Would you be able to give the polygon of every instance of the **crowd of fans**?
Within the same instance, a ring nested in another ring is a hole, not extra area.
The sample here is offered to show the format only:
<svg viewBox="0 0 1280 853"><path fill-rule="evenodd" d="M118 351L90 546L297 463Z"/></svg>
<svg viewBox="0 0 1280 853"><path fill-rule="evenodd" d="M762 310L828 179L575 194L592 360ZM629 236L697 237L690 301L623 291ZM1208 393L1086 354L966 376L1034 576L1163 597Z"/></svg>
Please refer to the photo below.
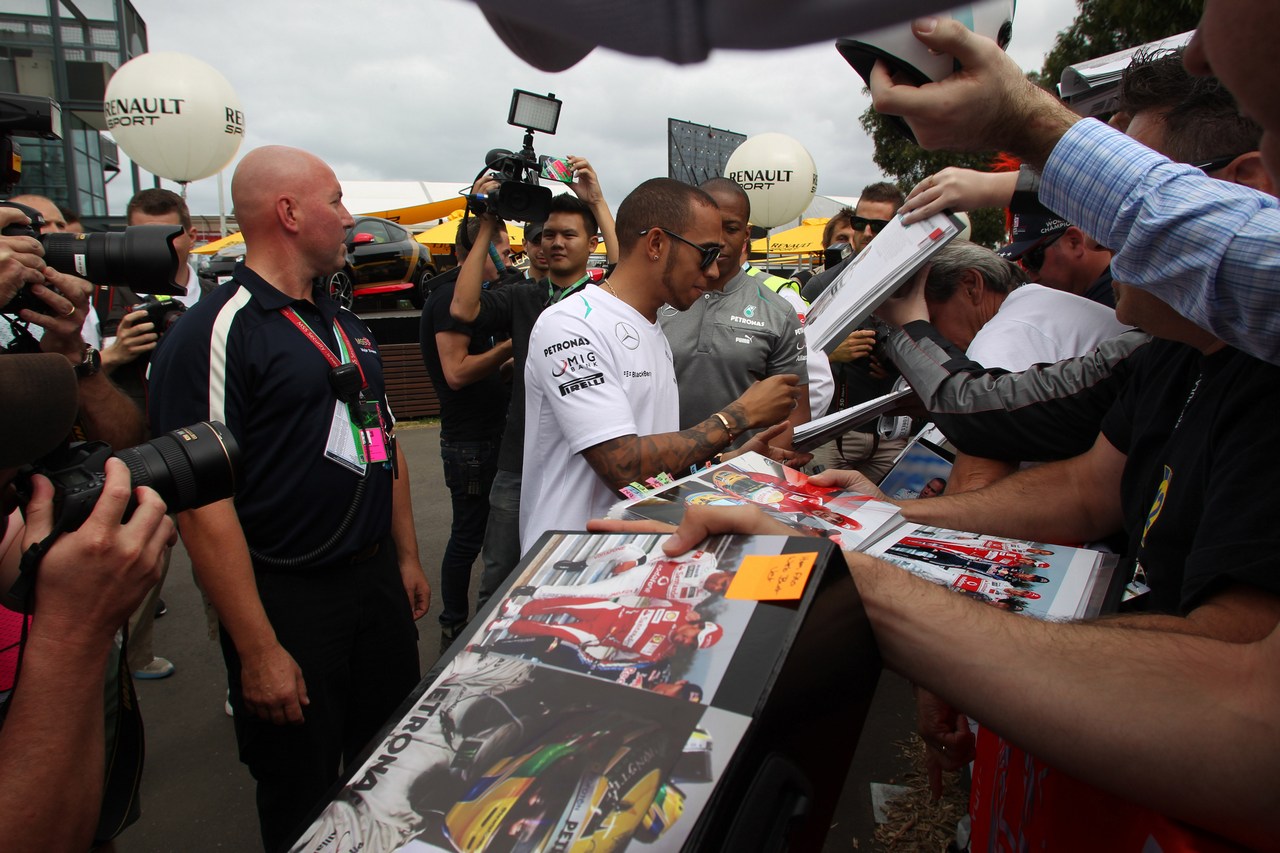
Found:
<svg viewBox="0 0 1280 853"><path fill-rule="evenodd" d="M1010 151L1026 165L1016 174L943 170L907 194L879 183L829 222L823 241L848 255L799 287L747 263L750 199L723 177L697 188L659 177L635 187L611 214L590 161L570 157L576 180L526 238L527 270L515 270L503 221L476 200L458 230L458 268L434 281L420 320L422 356L441 400L441 453L453 522L441 565L441 643L453 641L546 529L625 529L622 522L599 522L624 487L752 450L796 466L813 463L791 446L795 425L879 394L901 376L959 455L951 475L912 500L883 495L876 486L899 448L874 432L852 433L818 452L814 480L893 500L911 522L1055 543L1100 543L1119 552L1129 595L1120 612L1088 624L1043 624L953 595L862 554L846 555L887 665L912 679L932 771L974 764L975 784L1005 792L988 811L971 814L972 845L1039 844L1055 849L1277 848L1280 592L1266 505L1245 488L1277 467L1270 416L1280 402L1276 106L1269 90L1268 3L1212 1L1187 51L1141 54L1125 73L1113 126L1080 118L1029 83L1002 50L953 21L916 20L913 32L930 48L957 57L961 71L922 88L873 72L875 108L904 118L924 147ZM332 169L309 153L272 145L247 154L231 182L247 255L230 282L202 298L188 257L194 232L181 198L151 189L129 204L129 222L178 224L182 318L162 331L128 294L95 305L92 285L44 266L42 245L30 236L0 237L0 308L23 290L45 308L14 313L0 359L0 470L5 488L4 589L21 579L34 593L2 622L0 785L30 792L0 810L0 834L16 849L82 849L128 824L97 825L111 740L100 701L112 678L165 678L175 667L149 646L170 548L180 534L218 626L240 756L255 778L263 844L280 848L420 678L415 626L431 601L414 528L407 459L399 449L376 346L366 325L313 286L342 265L349 216ZM227 424L244 454L236 496L166 516L164 502L109 460L101 498L78 530L61 532L48 480L32 476L23 509L10 500L19 471L73 435L122 446L205 419ZM891 220L995 205L1012 209L1012 241L998 252L958 239L828 355L804 339L805 308ZM753 510L695 507L663 546L674 557L716 532L790 532ZM581 610L582 604L554 598L505 617L528 634L547 630L528 616ZM69 219L45 198L25 198L53 230ZM681 643L713 643L715 625L690 623ZM587 268L601 239L609 256L602 278ZM0 207L0 226L31 224L21 210ZM476 607L467 596L474 562L484 557ZM475 199L497 186L482 176Z"/></svg>

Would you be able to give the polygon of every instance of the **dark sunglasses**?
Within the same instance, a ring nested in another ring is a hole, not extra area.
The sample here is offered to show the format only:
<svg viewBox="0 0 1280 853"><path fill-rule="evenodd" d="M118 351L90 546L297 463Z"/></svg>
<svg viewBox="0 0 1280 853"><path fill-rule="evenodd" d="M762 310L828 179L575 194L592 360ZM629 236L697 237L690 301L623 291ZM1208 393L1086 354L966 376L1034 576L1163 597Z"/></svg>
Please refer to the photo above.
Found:
<svg viewBox="0 0 1280 853"><path fill-rule="evenodd" d="M657 230L672 238L684 243L696 249L701 255L699 270L706 270L717 262L722 248L718 245L708 247L697 244L678 234L661 227L656 226L651 228L640 231L639 235L644 236L651 230Z"/></svg>
<svg viewBox="0 0 1280 853"><path fill-rule="evenodd" d="M1190 164L1206 173L1210 173L1224 168L1236 159L1239 155L1228 155L1201 162Z"/></svg>
<svg viewBox="0 0 1280 853"><path fill-rule="evenodd" d="M870 227L873 235L878 235L889 224L891 220L865 218L856 215L850 218L851 225L854 230L860 232Z"/></svg>
<svg viewBox="0 0 1280 853"><path fill-rule="evenodd" d="M1065 232L1060 232L1026 251L1019 260L1023 269L1030 273L1038 273L1044 264L1047 248L1057 241Z"/></svg>

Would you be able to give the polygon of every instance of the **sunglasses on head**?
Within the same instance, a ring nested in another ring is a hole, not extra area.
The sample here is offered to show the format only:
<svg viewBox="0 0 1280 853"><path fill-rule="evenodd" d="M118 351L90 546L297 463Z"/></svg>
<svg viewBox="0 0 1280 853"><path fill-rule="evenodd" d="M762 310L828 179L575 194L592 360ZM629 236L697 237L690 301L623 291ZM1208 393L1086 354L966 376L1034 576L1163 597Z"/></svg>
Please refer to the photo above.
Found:
<svg viewBox="0 0 1280 853"><path fill-rule="evenodd" d="M1206 173L1210 173L1224 168L1237 159L1240 155L1227 155L1201 162L1191 163L1193 167L1201 170Z"/></svg>
<svg viewBox="0 0 1280 853"><path fill-rule="evenodd" d="M867 218L854 215L850 220L851 225L854 230L860 232L870 227L873 235L878 235L889 224L891 220L877 219Z"/></svg>
<svg viewBox="0 0 1280 853"><path fill-rule="evenodd" d="M701 255L699 266L699 270L706 270L716 263L720 255L721 248L718 244L713 246L703 246L687 239L679 234L658 226L640 231L639 235L644 236L651 230L659 231L674 239L684 243L696 249Z"/></svg>
<svg viewBox="0 0 1280 853"><path fill-rule="evenodd" d="M1033 247L1023 254L1019 260L1019 264L1028 272L1033 274L1038 273L1044 264L1047 248L1057 241L1065 232L1059 232Z"/></svg>

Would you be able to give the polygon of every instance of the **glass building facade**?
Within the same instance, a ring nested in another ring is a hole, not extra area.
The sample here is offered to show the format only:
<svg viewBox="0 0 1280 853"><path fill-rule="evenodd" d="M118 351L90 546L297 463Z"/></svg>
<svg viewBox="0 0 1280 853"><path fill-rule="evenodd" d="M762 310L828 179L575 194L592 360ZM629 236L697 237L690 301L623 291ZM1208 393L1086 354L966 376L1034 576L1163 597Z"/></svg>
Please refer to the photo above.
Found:
<svg viewBox="0 0 1280 853"><path fill-rule="evenodd" d="M61 140L45 140L20 136L14 138L22 153L22 175L11 194L31 193L43 195L89 219L108 216L106 183L119 170L116 145L104 136L103 97L108 79L120 65L147 50L146 25L128 0L6 0L0 10L0 92L53 98L62 106Z"/></svg>

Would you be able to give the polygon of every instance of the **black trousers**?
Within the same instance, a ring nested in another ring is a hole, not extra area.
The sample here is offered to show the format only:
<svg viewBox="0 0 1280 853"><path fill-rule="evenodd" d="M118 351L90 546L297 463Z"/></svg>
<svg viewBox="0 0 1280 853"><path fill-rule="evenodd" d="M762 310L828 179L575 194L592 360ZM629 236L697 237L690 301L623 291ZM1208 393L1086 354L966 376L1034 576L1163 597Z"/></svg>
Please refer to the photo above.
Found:
<svg viewBox="0 0 1280 853"><path fill-rule="evenodd" d="M240 758L257 782L256 794L261 833L266 851L282 849L295 840L327 791L377 733L420 679L416 628L399 573L394 545L388 536L375 555L359 563L311 571L256 573L259 594L279 641L302 669L310 704L303 707L303 725L277 725L248 713L243 704L240 659L225 629L220 633Z"/></svg>

